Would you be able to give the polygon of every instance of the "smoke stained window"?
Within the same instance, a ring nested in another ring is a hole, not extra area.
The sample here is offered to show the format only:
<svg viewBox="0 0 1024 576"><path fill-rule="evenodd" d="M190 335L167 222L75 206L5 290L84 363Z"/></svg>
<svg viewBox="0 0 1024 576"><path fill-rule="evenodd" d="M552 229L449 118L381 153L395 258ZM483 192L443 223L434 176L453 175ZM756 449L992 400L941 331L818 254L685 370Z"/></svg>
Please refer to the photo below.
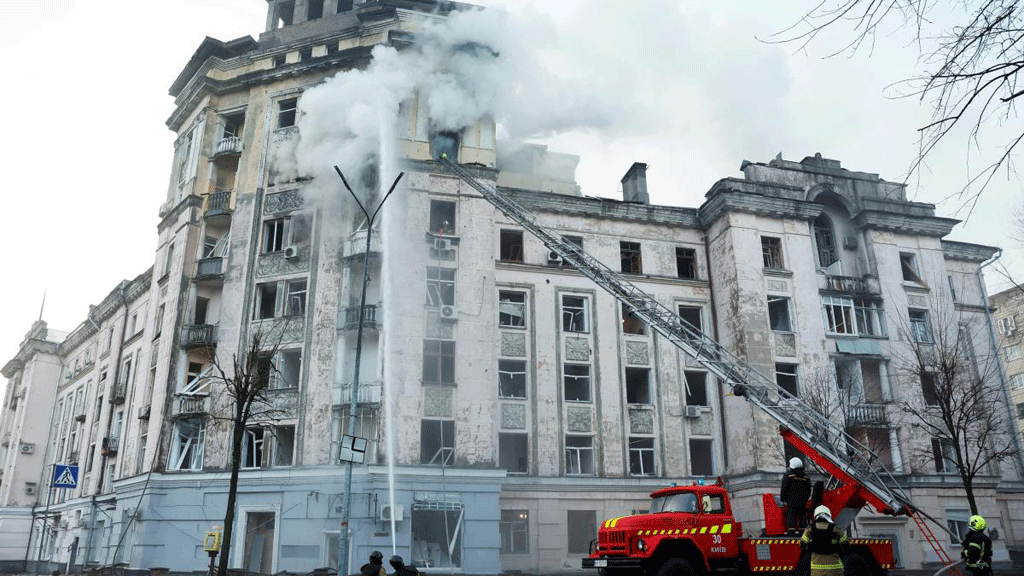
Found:
<svg viewBox="0 0 1024 576"><path fill-rule="evenodd" d="M279 101L278 106L278 119L277 128L280 129L290 127L296 125L297 115L297 104L298 98L290 98Z"/></svg>
<svg viewBox="0 0 1024 576"><path fill-rule="evenodd" d="M499 260L507 262L523 262L523 232L520 230L500 230L500 249Z"/></svg>
<svg viewBox="0 0 1024 576"><path fill-rule="evenodd" d="M431 233L444 235L454 235L456 222L456 207L455 202L439 200L430 200L430 219L429 230Z"/></svg>
<svg viewBox="0 0 1024 576"><path fill-rule="evenodd" d="M458 152L460 139L458 134L453 132L438 132L432 136L430 141L431 147L431 155L434 160L438 160L444 157L453 162L458 162Z"/></svg>

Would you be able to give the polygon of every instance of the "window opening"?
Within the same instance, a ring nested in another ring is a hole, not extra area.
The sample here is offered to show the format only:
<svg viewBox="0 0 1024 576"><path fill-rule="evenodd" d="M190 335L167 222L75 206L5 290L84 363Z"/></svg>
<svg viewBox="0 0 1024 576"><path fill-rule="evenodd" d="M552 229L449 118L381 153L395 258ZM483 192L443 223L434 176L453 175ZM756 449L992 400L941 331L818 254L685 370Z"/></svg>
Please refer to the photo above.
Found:
<svg viewBox="0 0 1024 576"><path fill-rule="evenodd" d="M262 353L257 357L256 366L256 370L257 388L261 390L267 389L270 387L272 375L275 369L273 359L271 355L267 353Z"/></svg>
<svg viewBox="0 0 1024 576"><path fill-rule="evenodd" d="M642 319L634 313L632 309L627 304L621 304L622 322L622 330L624 334L642 335L646 335L646 325Z"/></svg>
<svg viewBox="0 0 1024 576"><path fill-rule="evenodd" d="M222 138L240 138L242 135L242 131L244 126L245 114L244 112L224 115L222 118Z"/></svg>
<svg viewBox="0 0 1024 576"><path fill-rule="evenodd" d="M783 256L782 252L781 239L777 237L772 237L762 236L761 240L763 260L764 267L770 269L783 269Z"/></svg>
<svg viewBox="0 0 1024 576"><path fill-rule="evenodd" d="M910 324L910 329L911 337L914 342L927 343L931 343L931 333L927 310L909 309L908 313Z"/></svg>
<svg viewBox="0 0 1024 576"><path fill-rule="evenodd" d="M307 20L312 20L322 18L324 10L324 0L308 0L307 9Z"/></svg>
<svg viewBox="0 0 1024 576"><path fill-rule="evenodd" d="M819 266L824 268L829 266L838 260L838 254L832 224L828 216L823 213L816 218L813 226Z"/></svg>
<svg viewBox="0 0 1024 576"><path fill-rule="evenodd" d="M651 404L651 399L649 377L650 373L649 369L643 368L625 368L626 392L626 399L628 404Z"/></svg>
<svg viewBox="0 0 1024 576"><path fill-rule="evenodd" d="M411 534L412 540L411 565L422 568L439 569L443 567L461 568L462 536L464 521L464 507L459 501L445 500L423 500L414 502L411 513Z"/></svg>
<svg viewBox="0 0 1024 576"><path fill-rule="evenodd" d="M528 471L528 435L524 433L499 433L499 467L506 470L510 473L526 474Z"/></svg>
<svg viewBox="0 0 1024 576"><path fill-rule="evenodd" d="M458 162L459 138L459 134L452 132L440 132L431 137L431 155L433 160L438 160L444 155L450 162Z"/></svg>
<svg viewBox="0 0 1024 576"><path fill-rule="evenodd" d="M263 236L262 253L268 253L277 252L284 249L284 242L285 218L279 218L265 221L263 227Z"/></svg>
<svg viewBox="0 0 1024 576"><path fill-rule="evenodd" d="M295 426L278 426L274 428L274 457L272 465L284 467L293 466L294 460Z"/></svg>
<svg viewBox="0 0 1024 576"><path fill-rule="evenodd" d="M583 296L562 295L562 327L564 332L585 333L589 331L588 322L588 300Z"/></svg>
<svg viewBox="0 0 1024 576"><path fill-rule="evenodd" d="M529 543L529 510L502 510L499 525L501 544L500 553L505 554L526 554L530 552Z"/></svg>
<svg viewBox="0 0 1024 576"><path fill-rule="evenodd" d="M249 511L245 513L246 519L246 528L244 534L244 541L243 570L250 573L265 574L272 574L274 557L277 547L275 541L275 511Z"/></svg>
<svg viewBox="0 0 1024 576"><path fill-rule="evenodd" d="M853 301L847 298L843 298L823 296L822 298L826 327L826 332L833 334L856 334L853 318Z"/></svg>
<svg viewBox="0 0 1024 576"><path fill-rule="evenodd" d="M931 441L935 462L936 472L941 473L955 473L957 470L953 446L951 441L946 438L932 438Z"/></svg>
<svg viewBox="0 0 1024 576"><path fill-rule="evenodd" d="M594 459L593 438L588 436L565 436L565 445L566 475L594 475Z"/></svg>
<svg viewBox="0 0 1024 576"><path fill-rule="evenodd" d="M499 397L504 398L509 398L526 399L526 361L499 359L498 363L499 385Z"/></svg>
<svg viewBox="0 0 1024 576"><path fill-rule="evenodd" d="M917 284L924 285L919 273L915 255L911 253L900 253L900 261L902 273L904 281L916 283Z"/></svg>
<svg viewBox="0 0 1024 576"><path fill-rule="evenodd" d="M698 476L714 476L714 470L712 456L712 440L708 439L697 439L691 438L689 441L689 451L690 457L691 475Z"/></svg>
<svg viewBox="0 0 1024 576"><path fill-rule="evenodd" d="M350 11L353 9L353 0L338 0L337 5L337 13L342 13Z"/></svg>
<svg viewBox="0 0 1024 576"><path fill-rule="evenodd" d="M175 425L175 434L170 469L175 470L197 470L202 469L203 451L205 436L205 423L201 420L179 420Z"/></svg>
<svg viewBox="0 0 1024 576"><path fill-rule="evenodd" d="M578 364L563 364L563 376L565 400L568 401L589 402L591 398L590 375L590 366Z"/></svg>
<svg viewBox="0 0 1024 576"><path fill-rule="evenodd" d="M768 296L768 305L770 328L772 331L785 332L792 332L792 327L790 317L790 299L786 297Z"/></svg>
<svg viewBox="0 0 1024 576"><path fill-rule="evenodd" d="M279 129L291 127L296 125L297 115L297 104L298 98L290 98L279 101L278 106L278 123L277 128Z"/></svg>
<svg viewBox="0 0 1024 576"><path fill-rule="evenodd" d="M678 305L678 313L681 319L686 322L695 329L702 332L702 326L701 307Z"/></svg>
<svg viewBox="0 0 1024 576"><path fill-rule="evenodd" d="M777 385L794 397L798 397L798 385L797 364L775 363L775 373Z"/></svg>
<svg viewBox="0 0 1024 576"><path fill-rule="evenodd" d="M282 350L279 354L280 369L275 383L277 388L297 388L300 378L302 353L301 349L290 349L286 350Z"/></svg>
<svg viewBox="0 0 1024 576"><path fill-rule="evenodd" d="M695 249L676 247L676 254L677 274L679 278L688 279L697 279L696 264L696 253Z"/></svg>
<svg viewBox="0 0 1024 576"><path fill-rule="evenodd" d="M452 465L454 456L454 421L446 420L421 420L421 449L420 464Z"/></svg>
<svg viewBox="0 0 1024 576"><path fill-rule="evenodd" d="M175 247L173 242L168 245L164 265L163 277L169 275L173 264L173 259Z"/></svg>
<svg viewBox="0 0 1024 576"><path fill-rule="evenodd" d="M209 298L201 297L196 297L194 312L194 325L206 325L210 300Z"/></svg>
<svg viewBox="0 0 1024 576"><path fill-rule="evenodd" d="M423 384L454 385L455 341L443 340L424 340L423 355Z"/></svg>
<svg viewBox="0 0 1024 576"><path fill-rule="evenodd" d="M948 275L947 277L952 301L957 303L957 295L954 283L953 275Z"/></svg>
<svg viewBox="0 0 1024 576"><path fill-rule="evenodd" d="M510 262L523 262L523 232L518 230L500 230L500 252L499 257L501 261Z"/></svg>
<svg viewBox="0 0 1024 576"><path fill-rule="evenodd" d="M630 476L651 476L655 475L654 456L654 438L629 438L629 454Z"/></svg>
<svg viewBox="0 0 1024 576"><path fill-rule="evenodd" d="M641 247L640 243L622 241L620 244L620 255L621 269L622 273L637 274L642 274L642 260Z"/></svg>
<svg viewBox="0 0 1024 576"><path fill-rule="evenodd" d="M886 336L886 329L881 302L872 300L854 300L854 305L856 320L858 334L872 336Z"/></svg>
<svg viewBox="0 0 1024 576"><path fill-rule="evenodd" d="M277 284L276 282L257 284L256 319L267 319L274 318L276 314Z"/></svg>
<svg viewBox="0 0 1024 576"><path fill-rule="evenodd" d="M264 459L265 429L261 427L252 427L244 429L242 464L242 468L260 468L265 466Z"/></svg>
<svg viewBox="0 0 1024 576"><path fill-rule="evenodd" d="M686 405L691 406L708 406L707 387L707 375L705 372L691 371L685 371L686 393Z"/></svg>
<svg viewBox="0 0 1024 576"><path fill-rule="evenodd" d="M454 306L455 302L455 269L428 267L426 272L427 280L426 306L431 307Z"/></svg>
<svg viewBox="0 0 1024 576"><path fill-rule="evenodd" d="M301 316L305 314L307 291L307 282L304 278L299 280L292 280L287 283L287 315L294 316Z"/></svg>
<svg viewBox="0 0 1024 576"><path fill-rule="evenodd" d="M525 306L526 294L522 292L501 290L499 293L499 306L498 323L500 327L510 327L521 328L525 327Z"/></svg>
<svg viewBox="0 0 1024 576"><path fill-rule="evenodd" d="M947 524L950 534L950 544L957 545L961 544L963 540L967 535L969 531L969 516L970 512L968 510L946 509L947 520Z"/></svg>
<svg viewBox="0 0 1024 576"><path fill-rule="evenodd" d="M439 200L430 200L430 232L437 234L450 235L455 235L456 215L456 206L455 202Z"/></svg>
<svg viewBox="0 0 1024 576"><path fill-rule="evenodd" d="M919 376L921 385L923 401L928 406L938 406L940 402L940 388L938 384L938 379L936 374L931 372L921 372Z"/></svg>
<svg viewBox="0 0 1024 576"><path fill-rule="evenodd" d="M293 21L294 5L293 1L278 3L276 28L292 25Z"/></svg>

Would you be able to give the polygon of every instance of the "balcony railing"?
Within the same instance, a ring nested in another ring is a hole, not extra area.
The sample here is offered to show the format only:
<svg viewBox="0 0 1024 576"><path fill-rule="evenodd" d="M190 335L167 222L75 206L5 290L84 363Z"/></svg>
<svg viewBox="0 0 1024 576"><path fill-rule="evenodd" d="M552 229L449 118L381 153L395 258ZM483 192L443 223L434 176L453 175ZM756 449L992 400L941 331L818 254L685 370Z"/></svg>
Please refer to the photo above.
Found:
<svg viewBox="0 0 1024 576"><path fill-rule="evenodd" d="M858 426L888 426L888 420L884 405L880 404L855 404L849 407L849 411L848 418L851 424Z"/></svg>
<svg viewBox="0 0 1024 576"><path fill-rule="evenodd" d="M192 416L209 414L210 410L210 398L208 394L175 394L173 407L174 411L173 416Z"/></svg>
<svg viewBox="0 0 1024 576"><path fill-rule="evenodd" d="M219 140L216 145L214 153L215 157L223 155L236 155L241 154L243 147L243 143L241 137L226 137Z"/></svg>
<svg viewBox="0 0 1024 576"><path fill-rule="evenodd" d="M183 329L181 346L187 349L203 347L212 347L216 345L217 341L217 325L185 325Z"/></svg>
<svg viewBox="0 0 1024 576"><path fill-rule="evenodd" d="M379 310L377 305L367 305L362 307L363 328L373 327L377 327L378 323L377 319ZM348 330L354 330L358 328L359 318L359 306L352 306L345 309L344 329Z"/></svg>
<svg viewBox="0 0 1024 576"><path fill-rule="evenodd" d="M110 402L113 404L120 404L125 401L127 384L125 383L116 383L111 387Z"/></svg>
<svg viewBox="0 0 1024 576"><path fill-rule="evenodd" d="M382 381L377 380L375 381L366 381L360 382L357 392L357 404L379 404L381 400ZM340 386L336 385L334 389L336 394L335 400L335 404L340 405L346 405L350 403L351 395L352 383L343 383Z"/></svg>
<svg viewBox="0 0 1024 576"><path fill-rule="evenodd" d="M824 284L822 288L829 291L853 294L879 294L880 292L874 279L865 277L859 277L831 275L826 275L824 278Z"/></svg>
<svg viewBox="0 0 1024 576"><path fill-rule="evenodd" d="M231 204L232 191L222 191L207 195L204 213L204 217L209 218L215 216L229 215L232 211Z"/></svg>
<svg viewBox="0 0 1024 576"><path fill-rule="evenodd" d="M196 280L223 278L223 258L219 257L211 257L209 258L204 258L198 261L195 276Z"/></svg>
<svg viewBox="0 0 1024 576"><path fill-rule="evenodd" d="M84 399L80 399L75 405L74 412L74 419L79 422L84 422L86 419L85 407L85 403Z"/></svg>

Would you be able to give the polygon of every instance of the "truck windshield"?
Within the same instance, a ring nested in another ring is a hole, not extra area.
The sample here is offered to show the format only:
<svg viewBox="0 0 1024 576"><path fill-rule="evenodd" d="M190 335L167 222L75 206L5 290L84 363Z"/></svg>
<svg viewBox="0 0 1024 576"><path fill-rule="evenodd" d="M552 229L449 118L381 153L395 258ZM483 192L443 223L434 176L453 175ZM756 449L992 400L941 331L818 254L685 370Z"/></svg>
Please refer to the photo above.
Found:
<svg viewBox="0 0 1024 576"><path fill-rule="evenodd" d="M671 512L697 513L697 498L695 494L691 493L681 493L657 497L652 500L650 509L650 513Z"/></svg>

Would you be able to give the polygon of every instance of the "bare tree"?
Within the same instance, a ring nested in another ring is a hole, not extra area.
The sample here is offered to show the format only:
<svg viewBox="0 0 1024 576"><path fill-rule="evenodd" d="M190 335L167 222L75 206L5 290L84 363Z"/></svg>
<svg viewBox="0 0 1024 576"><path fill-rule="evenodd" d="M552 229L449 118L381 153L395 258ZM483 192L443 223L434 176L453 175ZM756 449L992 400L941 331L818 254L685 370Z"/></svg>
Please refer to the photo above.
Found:
<svg viewBox="0 0 1024 576"><path fill-rule="evenodd" d="M231 426L230 445L230 478L218 572L218 576L227 576L239 479L246 429L252 421L273 417L276 412L269 401L266 393L270 386L271 376L276 369L274 359L280 347L280 338L268 344L268 335L258 328L252 335L242 354L232 354L232 366L228 371L217 361L216 357L212 358L214 374L211 378L214 385L218 384L229 400L224 410L227 414L220 415L214 414L214 419L226 422Z"/></svg>
<svg viewBox="0 0 1024 576"><path fill-rule="evenodd" d="M909 169L909 175L918 171L935 147L961 125L967 130L969 143L980 150L983 133L990 124L1011 122L1017 119L1016 99L1024 93L1024 86L1017 84L1017 75L1024 67L1024 18L1018 8L1019 0L971 0L941 4L935 0L821 0L790 28L774 35L769 42L798 44L802 50L824 31L849 26L850 40L829 56L872 48L879 32L886 34L894 27L910 30L919 52L921 68L894 86L900 96L915 97L931 106L931 120L919 128L919 150ZM984 159L981 167L954 196L970 214L985 188L1000 169L1013 170L1013 153L1024 137L1024 131L1015 130L994 157ZM958 11L957 22L944 27L933 20L938 5Z"/></svg>
<svg viewBox="0 0 1024 576"><path fill-rule="evenodd" d="M979 353L974 342L987 338L975 321L957 313L931 310L929 315L915 321L904 331L909 342L909 355L898 360L908 385L920 385L921 395L912 394L901 403L912 430L921 438L930 438L930 444L916 443L911 455L917 469L934 466L936 471L957 474L966 494L972 514L978 513L973 484L979 475L998 474L998 464L1016 456L1013 438L1009 431L1010 420L996 358L989 352Z"/></svg>

